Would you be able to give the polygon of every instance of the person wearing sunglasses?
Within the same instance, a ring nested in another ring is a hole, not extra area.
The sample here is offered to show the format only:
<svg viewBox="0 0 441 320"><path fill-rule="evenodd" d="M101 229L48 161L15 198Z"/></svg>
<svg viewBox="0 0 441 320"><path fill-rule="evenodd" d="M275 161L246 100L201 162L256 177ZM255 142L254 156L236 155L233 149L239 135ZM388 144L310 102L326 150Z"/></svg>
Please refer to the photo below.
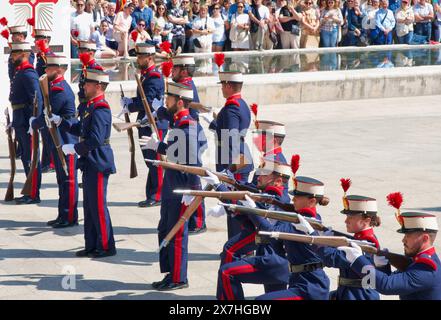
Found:
<svg viewBox="0 0 441 320"><path fill-rule="evenodd" d="M388 44L392 44L392 31L395 27L396 21L393 13L388 7L389 3L388 0L380 0L380 9L376 13L375 19L376 21L376 28L370 32L370 38L371 44L380 45Z"/></svg>
<svg viewBox="0 0 441 320"><path fill-rule="evenodd" d="M338 32L338 28L342 25L343 21L343 17L340 9L334 0L327 0L326 7L322 12L320 18L320 40L323 47L337 47Z"/></svg>
<svg viewBox="0 0 441 320"><path fill-rule="evenodd" d="M140 19L137 24L136 28L130 33L128 45L129 45L129 55L132 56L136 56L136 52L135 48L136 44L140 43L144 43L148 41L151 41L151 38L149 34L146 30L147 23L144 19Z"/></svg>
<svg viewBox="0 0 441 320"><path fill-rule="evenodd" d="M211 16L214 22L215 30L214 28L213 37L212 52L219 52L223 51L224 46L226 39L226 32L227 16L223 15L221 9L222 11L222 6L218 3L213 6L213 7ZM220 0L215 0L218 1Z"/></svg>
<svg viewBox="0 0 441 320"><path fill-rule="evenodd" d="M245 5L243 0L239 0L237 4L237 11L232 16L230 20L230 32L229 36L231 41L231 46L234 51L245 51L250 49L249 39L250 19L249 15L245 11Z"/></svg>
<svg viewBox="0 0 441 320"><path fill-rule="evenodd" d="M313 0L305 0L303 4L304 4L304 8L302 13L301 28L302 29L300 41L300 48L315 48L319 46L319 42L320 36L319 38L320 21L319 16L320 18L320 13L318 9L313 6Z"/></svg>
<svg viewBox="0 0 441 320"><path fill-rule="evenodd" d="M145 25L144 30L146 31L150 31L150 27L153 19L153 13L152 9L148 7L147 2L147 0L139 0L138 5L132 14L132 18L131 29L136 29L141 20L144 20Z"/></svg>
<svg viewBox="0 0 441 320"><path fill-rule="evenodd" d="M71 16L71 54L72 58L78 58L78 49L79 41L85 41L89 40L90 36L94 31L94 26L93 17L89 14L85 12L85 0L78 0L76 4L77 9Z"/></svg>

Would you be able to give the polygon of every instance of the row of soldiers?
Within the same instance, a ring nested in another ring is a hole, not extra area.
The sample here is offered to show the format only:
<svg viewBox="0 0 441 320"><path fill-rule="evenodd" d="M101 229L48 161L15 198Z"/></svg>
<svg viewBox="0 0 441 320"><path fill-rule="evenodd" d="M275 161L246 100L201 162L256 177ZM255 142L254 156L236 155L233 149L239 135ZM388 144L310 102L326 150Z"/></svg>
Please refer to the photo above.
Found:
<svg viewBox="0 0 441 320"><path fill-rule="evenodd" d="M226 102L217 115L199 113L189 106L199 98L192 77L195 67L194 58L187 55L173 57L172 82L166 82L155 61L156 49L146 44L137 44L136 50L142 85L134 98L121 98L122 113L137 112L138 130L140 145L149 170L146 185L146 199L139 203L139 207L160 206L160 219L158 227L158 238L160 245L177 222L186 217L185 212L195 200L194 195L173 192L178 189L202 190L202 179L206 185L204 190L214 189L220 194L245 187L278 200L272 204L253 200L248 194L239 204L251 210L281 211L285 204L292 204L299 220L294 223L241 213L225 206L229 201L209 209L207 213L214 216L227 215L228 240L225 244L221 256L216 297L220 299L244 299L242 283L264 284L265 294L258 299L379 299L379 294L398 294L403 299L441 299L440 262L433 246L438 228L435 215L421 213L400 213L399 218L406 257L411 259L404 269L391 273L390 262L384 256L363 253L358 241L366 241L375 248L381 248L372 228L380 224L375 198L345 194L343 212L351 246L338 247L315 245L280 239L282 233L317 236L312 222L322 222L316 206L328 204L323 182L310 177L296 175L292 201L288 194L288 182L294 171L283 155L282 146L286 133L283 124L264 120L255 121L259 138L255 143L263 154L263 163L256 169L252 182L248 183L254 169L244 137L252 122L250 108L241 95L243 80L242 73L231 71L219 72L220 83ZM94 59L95 46L91 43L80 43L79 49L85 58L79 85L79 107L75 107L75 96L64 76L69 64L68 58L46 53L41 56L49 84L49 99L53 114L49 118L39 89L39 77L32 64L31 46L12 32L11 55L12 78L10 99L13 111L13 127L21 149L21 156L25 172L29 173L31 153L30 135L52 123L57 126L68 171L64 172L62 162L56 155L56 146L48 140L57 175L59 190L58 218L47 223L57 229L76 225L78 220L78 195L77 168L82 170L85 249L77 252L77 256L99 258L117 254L106 197L109 176L116 172L110 140L112 113L104 95L110 78ZM188 287L187 271L188 257L188 234L206 231L205 209L202 203L160 252L160 269L165 275L162 280L152 283L153 288L163 291ZM201 176L175 170L162 170L159 159L166 155L167 161L193 167L202 167L201 152L207 145L199 118L207 121L216 138L216 173L208 170ZM38 165L33 183L32 195L16 199L18 204L39 203L40 170ZM330 282L323 267L339 268L340 274L337 292L329 293ZM366 287L363 282L366 265L374 269L375 288ZM156 120L157 133L145 112L142 91ZM239 136L237 148L233 148L235 135L222 135L223 130L235 130ZM31 117L32 103L36 94L38 103L38 114ZM234 185L222 183L218 173L235 181ZM342 235L329 229L325 236ZM272 234L269 239L258 235L262 232Z"/></svg>

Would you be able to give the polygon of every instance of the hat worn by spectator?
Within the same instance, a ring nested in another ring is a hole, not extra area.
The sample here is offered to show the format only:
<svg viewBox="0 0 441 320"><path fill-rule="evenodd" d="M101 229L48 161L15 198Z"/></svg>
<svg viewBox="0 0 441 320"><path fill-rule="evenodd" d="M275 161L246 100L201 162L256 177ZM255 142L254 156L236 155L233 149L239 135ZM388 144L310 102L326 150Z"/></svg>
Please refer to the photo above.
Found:
<svg viewBox="0 0 441 320"><path fill-rule="evenodd" d="M47 67L52 66L65 66L67 67L69 65L70 59L64 56L47 56L46 59L46 65Z"/></svg>
<svg viewBox="0 0 441 320"><path fill-rule="evenodd" d="M195 61L193 56L187 55L180 55L172 58L173 65L176 66L193 66L195 65Z"/></svg>
<svg viewBox="0 0 441 320"><path fill-rule="evenodd" d="M96 45L95 43L86 41L79 41L79 45L78 48L81 49L85 49L91 51L95 51L97 50Z"/></svg>
<svg viewBox="0 0 441 320"><path fill-rule="evenodd" d="M137 56L138 55L154 55L156 54L156 50L154 46L144 43L139 43L141 44L136 44L135 48Z"/></svg>
<svg viewBox="0 0 441 320"><path fill-rule="evenodd" d="M102 71L98 70L88 70L86 75L85 80L87 82L93 82L101 84L107 84L110 82L109 79L109 75L106 73Z"/></svg>
<svg viewBox="0 0 441 320"><path fill-rule="evenodd" d="M181 98L185 100L192 101L193 99L193 90L187 86L181 84L170 82L168 85L167 94L175 96Z"/></svg>
<svg viewBox="0 0 441 320"><path fill-rule="evenodd" d="M278 174L284 178L289 179L291 176L291 168L290 166L276 161L272 161L268 159L265 159L265 160L262 167L257 168L255 174L258 175L268 175L274 173Z"/></svg>
<svg viewBox="0 0 441 320"><path fill-rule="evenodd" d="M237 71L225 71L223 72L219 72L219 77L220 83L224 82L243 83L243 76L241 72Z"/></svg>
<svg viewBox="0 0 441 320"><path fill-rule="evenodd" d="M269 133L275 136L281 137L285 137L286 136L285 125L281 123L273 121L263 120L257 120L257 129L253 130L254 132L259 133Z"/></svg>
<svg viewBox="0 0 441 320"><path fill-rule="evenodd" d="M317 198L321 198L324 197L324 186L323 182L313 178L302 176L298 176L294 178L294 190L290 193L295 196L305 196Z"/></svg>
<svg viewBox="0 0 441 320"><path fill-rule="evenodd" d="M15 42L10 44L11 46L11 53L18 52L30 52L32 51L31 44L27 42Z"/></svg>
<svg viewBox="0 0 441 320"><path fill-rule="evenodd" d="M34 30L35 38L50 38L51 36L51 32L50 30L42 29L36 29Z"/></svg>
<svg viewBox="0 0 441 320"><path fill-rule="evenodd" d="M25 26L19 25L21 26L13 26L9 27L10 33L13 34L26 34L27 32L28 31L26 26Z"/></svg>

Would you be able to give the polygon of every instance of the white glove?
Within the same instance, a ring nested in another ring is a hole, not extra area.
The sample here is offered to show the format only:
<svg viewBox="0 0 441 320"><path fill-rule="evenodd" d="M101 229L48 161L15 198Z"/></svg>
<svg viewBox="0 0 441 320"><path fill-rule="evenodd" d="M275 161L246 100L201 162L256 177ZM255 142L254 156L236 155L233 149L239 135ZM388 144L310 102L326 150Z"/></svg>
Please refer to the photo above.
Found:
<svg viewBox="0 0 441 320"><path fill-rule="evenodd" d="M122 108L126 108L127 110L128 105L132 103L133 101L133 99L128 97L121 97L120 101L120 105Z"/></svg>
<svg viewBox="0 0 441 320"><path fill-rule="evenodd" d="M74 148L74 144L64 144L66 145L62 145L62 150L65 155L76 154L76 152Z"/></svg>
<svg viewBox="0 0 441 320"><path fill-rule="evenodd" d="M383 267L389 264L389 260L384 256L382 256L374 255L374 263L376 267Z"/></svg>
<svg viewBox="0 0 441 320"><path fill-rule="evenodd" d="M139 121L138 122L140 123L140 127L144 128L145 127L149 127L151 126L149 121L147 115L145 116Z"/></svg>
<svg viewBox="0 0 441 320"><path fill-rule="evenodd" d="M29 119L29 128L27 133L31 135L33 134L33 130L32 125L33 121L37 118L33 116L32 115Z"/></svg>
<svg viewBox="0 0 441 320"><path fill-rule="evenodd" d="M199 118L200 117L203 119L210 125L211 123L214 119L212 112L208 112L210 113L199 114Z"/></svg>
<svg viewBox="0 0 441 320"><path fill-rule="evenodd" d="M152 134L150 137L146 136L142 136L139 140L140 145L142 150L152 150L157 151L157 149L159 145L159 140L157 139L155 134Z"/></svg>
<svg viewBox="0 0 441 320"><path fill-rule="evenodd" d="M257 206L253 199L252 199L247 195L245 195L245 200L241 200L242 205L243 205L250 208L256 208Z"/></svg>
<svg viewBox="0 0 441 320"><path fill-rule="evenodd" d="M337 248L337 249L345 252L346 258L350 263L350 264L354 263L355 260L362 255L363 255L361 248L355 243L353 242L351 242L351 247L343 246Z"/></svg>
<svg viewBox="0 0 441 320"><path fill-rule="evenodd" d="M221 215L226 215L226 212L224 207L220 205L216 205L216 206L210 208L207 213L208 216L219 217L223 216Z"/></svg>
<svg viewBox="0 0 441 320"><path fill-rule="evenodd" d="M181 204L182 202L185 206L189 206L193 201L195 197L191 195L184 194L182 198Z"/></svg>
<svg viewBox="0 0 441 320"><path fill-rule="evenodd" d="M201 176L201 179L205 181L207 184L211 185L215 185L220 183L220 181L218 177L210 171L208 170L206 170L206 172L207 176Z"/></svg>
<svg viewBox="0 0 441 320"><path fill-rule="evenodd" d="M234 175L230 170L226 169L225 169L220 172L220 173L226 176L231 179L235 180ZM235 189L234 185L229 184L224 182L224 183L229 189L233 190Z"/></svg>
<svg viewBox="0 0 441 320"><path fill-rule="evenodd" d="M164 105L163 100L159 100L155 98L152 102L151 106L155 112L161 107Z"/></svg>
<svg viewBox="0 0 441 320"><path fill-rule="evenodd" d="M57 115L52 113L52 117L49 118L49 122L50 121L54 123L58 126L61 124L62 120L62 118L61 117Z"/></svg>
<svg viewBox="0 0 441 320"><path fill-rule="evenodd" d="M304 232L306 234L311 234L315 231L314 230L310 224L303 216L299 215L298 214L299 223L292 223L292 224L296 229L296 230Z"/></svg>

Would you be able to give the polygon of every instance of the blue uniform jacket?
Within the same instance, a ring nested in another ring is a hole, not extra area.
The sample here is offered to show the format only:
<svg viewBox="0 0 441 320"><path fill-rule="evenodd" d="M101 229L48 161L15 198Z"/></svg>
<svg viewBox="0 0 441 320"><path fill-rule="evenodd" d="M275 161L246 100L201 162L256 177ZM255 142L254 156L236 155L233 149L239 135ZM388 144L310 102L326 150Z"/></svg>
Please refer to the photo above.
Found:
<svg viewBox="0 0 441 320"><path fill-rule="evenodd" d="M10 81L13 79L16 71L16 69L12 60L12 56L10 54L8 61L8 73ZM32 52L31 52L28 60L29 64L34 65L35 58L35 54Z"/></svg>
<svg viewBox="0 0 441 320"><path fill-rule="evenodd" d="M78 168L85 171L89 166L104 174L111 174L116 172L113 152L109 143L111 128L111 123L112 117L110 107L105 99L104 94L89 101L86 106L84 111L80 116L80 122L74 123L63 120L60 125L60 129L80 137L80 142L74 145L75 151L80 157L78 161Z"/></svg>
<svg viewBox="0 0 441 320"><path fill-rule="evenodd" d="M174 115L175 128L169 130L167 143L160 142L157 151L159 153L167 156L168 161L185 165L196 166L200 167L202 163L200 158L201 154L200 150L208 143L197 139L202 129L199 123L192 119L187 108ZM162 193L162 200L173 199L180 199L183 195L175 194L172 190L179 189L188 189L201 190L201 182L199 176L180 172L175 170L165 170Z"/></svg>
<svg viewBox="0 0 441 320"><path fill-rule="evenodd" d="M37 94L38 106L38 112L37 116L41 115L43 105L42 101L42 97L40 89L38 75L32 65L28 63L24 63L16 68L15 74L12 81L9 99L12 105L25 104L25 108L18 109L13 111L13 117L12 126L15 128L21 128L27 130L29 127L29 119L33 114L33 102L35 93Z"/></svg>
<svg viewBox="0 0 441 320"><path fill-rule="evenodd" d="M396 271L390 274L377 270L375 273L375 282L377 291L386 295L399 295L401 300L441 300L441 264L433 246L413 258L413 261L404 272ZM361 272L364 266L373 264L364 256L360 256L350 267L361 276L366 276Z"/></svg>
<svg viewBox="0 0 441 320"><path fill-rule="evenodd" d="M152 103L154 99L161 100L164 95L164 80L162 75L153 64L152 66L141 71L141 80L144 92L148 103L150 107L152 112L154 111L152 107ZM140 93L137 90L137 96L133 98L133 102L128 106L130 112L138 112L137 120L142 120L145 116L144 106L143 106ZM157 128L164 130L168 129L168 121L165 119L160 119L156 121Z"/></svg>
<svg viewBox="0 0 441 320"><path fill-rule="evenodd" d="M216 120L211 123L209 128L216 132L217 145L216 162L216 170L221 171L228 168L239 157L239 153L244 155L247 160L251 161L252 158L249 149L245 142L245 136L251 121L251 114L248 106L244 100L242 99L239 93L228 98L224 106L219 113ZM236 173L250 173L254 168L253 164L248 164ZM235 146L237 139L239 139L239 150L236 150L238 146ZM228 130L227 132L222 134L222 130ZM233 135L231 130L236 130ZM222 154L228 152L228 154Z"/></svg>

